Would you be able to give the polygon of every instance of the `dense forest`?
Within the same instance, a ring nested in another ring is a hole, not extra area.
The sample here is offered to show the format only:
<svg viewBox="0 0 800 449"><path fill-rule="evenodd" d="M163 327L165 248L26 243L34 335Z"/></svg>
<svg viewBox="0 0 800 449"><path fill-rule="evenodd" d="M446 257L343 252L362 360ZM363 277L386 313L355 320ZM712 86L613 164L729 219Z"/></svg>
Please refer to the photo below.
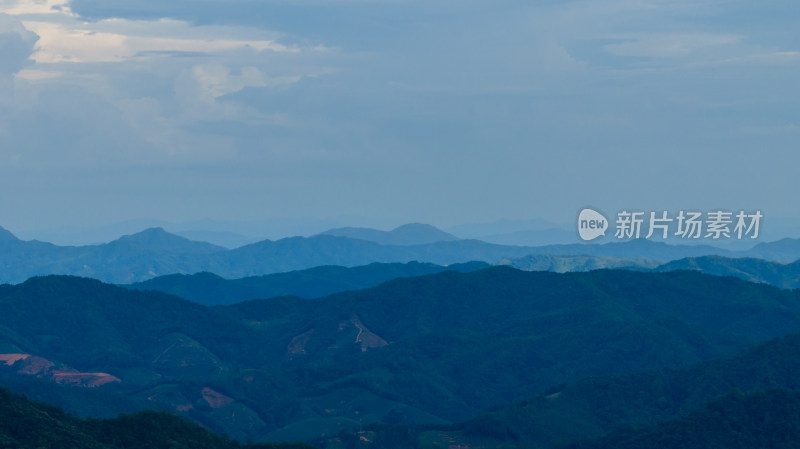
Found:
<svg viewBox="0 0 800 449"><path fill-rule="evenodd" d="M685 418L664 422L649 428L621 430L597 441L575 443L560 449L705 449L714 448L737 449L796 449L800 440L800 391L771 390L747 394L733 393L715 401Z"/></svg>
<svg viewBox="0 0 800 449"><path fill-rule="evenodd" d="M147 411L119 416L113 419L81 419L66 413L61 409L41 402L35 402L0 387L0 447L7 449L31 449L36 448L59 449L311 449L302 443L281 444L241 444L226 437L218 435L185 418L165 412Z"/></svg>
<svg viewBox="0 0 800 449"><path fill-rule="evenodd" d="M130 290L88 279L59 276L39 277L15 286L0 286L0 349L11 358L0 366L0 377L7 386L84 416L115 417L118 413L149 409L165 410L185 415L213 430L241 440L295 441L353 432L373 424L408 426L451 425L469 420L488 409L558 391L560 385L591 378L688 367L746 349L765 340L800 331L800 293L688 271L657 273L606 270L560 274L497 267L466 273L449 271L425 276L396 279L368 289L337 294L313 300L290 297L255 300L222 307L207 307L159 292Z"/></svg>

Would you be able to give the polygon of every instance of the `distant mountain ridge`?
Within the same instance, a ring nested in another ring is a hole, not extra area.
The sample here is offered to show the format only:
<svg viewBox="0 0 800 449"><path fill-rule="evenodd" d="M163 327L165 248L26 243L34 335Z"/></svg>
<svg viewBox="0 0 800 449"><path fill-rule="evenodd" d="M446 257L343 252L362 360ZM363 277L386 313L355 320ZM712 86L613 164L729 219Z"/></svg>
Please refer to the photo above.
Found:
<svg viewBox="0 0 800 449"><path fill-rule="evenodd" d="M400 226L389 231L383 231L370 228L365 228L351 227L331 229L320 234L321 235L329 235L369 241L384 245L400 245L402 246L426 244L447 241L460 240L455 236L430 225L418 223L412 223Z"/></svg>
<svg viewBox="0 0 800 449"><path fill-rule="evenodd" d="M792 262L800 259L797 254L800 254L800 239L785 238L772 242L765 242L759 243L751 249L744 252L747 257L759 258L769 260L787 262Z"/></svg>
<svg viewBox="0 0 800 449"><path fill-rule="evenodd" d="M140 290L154 290L172 294L205 305L226 305L253 299L259 299L283 296L296 296L304 298L318 298L342 291L364 289L397 278L412 277L448 271L470 272L489 267L486 263L476 262L446 266L415 262L403 263L375 263L360 267L323 266L298 271L228 280L214 274L205 272L189 275L176 274L163 276L126 286Z"/></svg>
<svg viewBox="0 0 800 449"><path fill-rule="evenodd" d="M680 259L666 263L655 268L656 271L693 270L720 276L732 276L752 282L770 284L781 288L790 289L800 288L800 260L790 263L782 263L752 258L732 258L717 256L704 256L702 257Z"/></svg>
<svg viewBox="0 0 800 449"><path fill-rule="evenodd" d="M509 245L534 246L540 246L556 244L570 244L579 242L578 237L574 231L567 230L559 228L522 231L517 231L508 233L479 236L474 238L491 243Z"/></svg>
<svg viewBox="0 0 800 449"><path fill-rule="evenodd" d="M644 240L595 244L576 244L529 247L496 245L476 240L452 240L410 245L384 245L367 240L329 235L287 238L275 241L266 240L229 250L209 243L192 241L157 228L152 228L105 244L82 246L57 246L49 243L19 240L5 230L0 237L0 282L19 283L35 275L58 274L86 276L117 284L138 282L168 274L191 274L201 272L211 272L225 278L238 278L298 270L327 265L350 267L376 263L404 263L416 261L441 265L479 261L493 264L505 259L513 259L531 255L582 256L609 257L623 259L646 259L663 262L690 257L717 255L732 257L747 257L751 252L734 252L704 245L672 245ZM762 244L750 251L787 257L796 249L800 260L800 246L793 240ZM416 224L407 229L421 229Z"/></svg>
<svg viewBox="0 0 800 449"><path fill-rule="evenodd" d="M107 244L97 246L103 246L114 250L121 249L134 251L144 248L156 252L176 252L196 254L210 254L225 251L227 248L200 241L195 241L168 232L161 228L150 228L136 234L123 236Z"/></svg>
<svg viewBox="0 0 800 449"><path fill-rule="evenodd" d="M507 259L500 261L498 265L505 265L526 271L547 271L560 273L571 272L582 272L600 269L620 269L647 270L662 266L659 261L643 258L635 259L601 256L567 255L536 254L514 259Z"/></svg>
<svg viewBox="0 0 800 449"><path fill-rule="evenodd" d="M206 305L225 305L252 299L292 295L304 298L316 298L347 290L353 290L371 287L396 278L421 276L446 271L470 272L489 267L486 262L473 262L444 266L427 263L411 262L405 263L374 263L357 267L323 266L301 270L235 279L226 279L212 273L203 272L190 275L178 274L161 276L145 281L122 286L142 290L154 290L172 294ZM800 288L800 261L788 264L749 258L730 258L719 256L707 256L681 259L663 264L658 261L647 259L628 259L600 256L557 256L545 254L498 261L498 265L511 267L525 271L543 271L559 273L582 272L603 269L617 269L665 272L680 270L691 270L717 276L731 276L755 283L764 283L787 289Z"/></svg>
<svg viewBox="0 0 800 449"><path fill-rule="evenodd" d="M520 258L503 260L499 264L527 271L580 272L601 269L626 269L630 270L666 272L678 270L691 270L717 276L732 276L751 282L768 284L785 289L800 288L800 260L790 263L784 263L748 257L727 257L715 255L683 258L665 263L649 259L630 259L600 256L573 256L531 255Z"/></svg>
<svg viewBox="0 0 800 449"><path fill-rule="evenodd" d="M231 232L221 232L197 230L190 230L186 231L175 232L175 234L188 239L196 241L203 241L211 243L215 245L230 249L236 248L259 241L260 239L254 238Z"/></svg>
<svg viewBox="0 0 800 449"><path fill-rule="evenodd" d="M4 244L17 242L21 241L9 231L2 227L0 227L0 244Z"/></svg>
<svg viewBox="0 0 800 449"><path fill-rule="evenodd" d="M0 282L21 282L33 276L49 274L69 274L91 277L118 282L130 282L143 278L151 278L160 273L170 272L194 265L199 261L213 256L227 250L205 242L195 242L167 232L160 228L151 228L136 234L125 236L106 244L81 246L57 246L49 243L34 241L25 241L9 237L10 233L0 243Z"/></svg>

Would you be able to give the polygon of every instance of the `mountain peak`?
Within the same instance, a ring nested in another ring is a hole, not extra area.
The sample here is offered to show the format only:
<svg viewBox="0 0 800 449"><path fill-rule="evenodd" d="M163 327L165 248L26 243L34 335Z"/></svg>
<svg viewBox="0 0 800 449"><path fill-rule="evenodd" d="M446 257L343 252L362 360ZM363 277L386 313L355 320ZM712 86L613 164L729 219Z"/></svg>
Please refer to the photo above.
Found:
<svg viewBox="0 0 800 449"><path fill-rule="evenodd" d="M143 235L167 235L174 236L178 237L174 234L171 234L161 227L151 227L143 230L136 234Z"/></svg>
<svg viewBox="0 0 800 449"><path fill-rule="evenodd" d="M408 223L395 228L390 231L386 231L368 228L349 227L332 229L323 233L323 235L328 235L344 237L369 241L385 245L413 245L433 243L443 241L448 241L457 240L458 238L431 225L419 223Z"/></svg>
<svg viewBox="0 0 800 449"><path fill-rule="evenodd" d="M432 225L421 223L409 223L393 229L390 233L395 239L416 242L407 244L416 244L433 243L441 241L448 241L459 240L453 235L439 229Z"/></svg>
<svg viewBox="0 0 800 449"><path fill-rule="evenodd" d="M20 241L15 235L6 229L4 227L0 226L0 243L3 243L16 242Z"/></svg>
<svg viewBox="0 0 800 449"><path fill-rule="evenodd" d="M427 224L423 223L418 223L409 223L399 226L395 228L389 232L407 232L411 231L418 232L422 231L431 232L436 232L449 235L451 235L443 231L432 225Z"/></svg>
<svg viewBox="0 0 800 449"><path fill-rule="evenodd" d="M160 227L152 227L134 234L123 236L109 244L115 246L127 245L142 246L160 250L171 249L176 249L187 250L191 249L202 252L212 252L225 250L226 249L206 242L197 242L171 233Z"/></svg>
<svg viewBox="0 0 800 449"><path fill-rule="evenodd" d="M797 253L800 249L800 239L790 238L785 238L771 242L763 242L759 243L749 250L745 252L747 256L784 262L792 262L797 260Z"/></svg>
<svg viewBox="0 0 800 449"><path fill-rule="evenodd" d="M120 237L117 241L141 241L164 240L170 240L189 241L188 239L168 232L160 227L151 227L136 233Z"/></svg>
<svg viewBox="0 0 800 449"><path fill-rule="evenodd" d="M786 237L775 241L767 242L761 242L754 246L757 248L773 246L788 245L800 245L800 239Z"/></svg>

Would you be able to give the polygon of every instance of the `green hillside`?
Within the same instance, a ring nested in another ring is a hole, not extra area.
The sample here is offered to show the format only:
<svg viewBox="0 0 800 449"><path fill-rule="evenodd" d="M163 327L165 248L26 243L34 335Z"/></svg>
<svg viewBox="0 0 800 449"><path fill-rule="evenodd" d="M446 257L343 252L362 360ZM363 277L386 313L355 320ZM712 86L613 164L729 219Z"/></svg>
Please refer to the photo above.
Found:
<svg viewBox="0 0 800 449"><path fill-rule="evenodd" d="M747 394L733 393L717 400L687 417L662 423L649 428L619 431L598 441L576 443L562 449L706 449L710 448L743 449L763 448L768 449L792 449L797 447L800 440L800 391L772 390Z"/></svg>
<svg viewBox="0 0 800 449"><path fill-rule="evenodd" d="M658 267L662 262L649 259L630 259L613 257L572 255L556 255L542 254L540 255L531 255L520 258L505 260L500 262L501 265L507 265L524 271L549 271L561 273L590 271L600 269L624 269L645 270Z"/></svg>
<svg viewBox="0 0 800 449"><path fill-rule="evenodd" d="M800 333L772 340L739 354L679 370L671 369L634 375L592 378L557 386L537 398L482 414L458 426L468 440L494 437L519 446L547 447L561 442L602 435L619 427L644 426L683 416L717 398L735 391L756 391L779 388L794 390L800 388L800 379L795 375L800 369L800 362L795 356L800 350Z"/></svg>
<svg viewBox="0 0 800 449"><path fill-rule="evenodd" d="M598 376L618 375L689 366L736 352L771 338L800 331L800 293L687 271L660 273L602 270L585 273L522 272L505 266L466 273L449 271L426 276L393 280L369 289L340 293L315 300L287 297L251 301L223 307L206 307L164 293L130 290L87 279L53 276L32 279L18 286L0 285L0 355L9 361L0 364L0 377L24 392L51 400L71 411L115 417L115 412L137 410L140 405L182 413L214 430L242 440L312 439L355 430L374 423L401 425L446 424L467 420L488 408L543 394L560 384ZM64 388L69 394L58 395L52 388Z"/></svg>
<svg viewBox="0 0 800 449"><path fill-rule="evenodd" d="M104 420L92 419L86 420L67 414L59 408L40 402L34 402L0 387L0 447L7 449L32 449L36 448L59 449L236 449L302 449L310 447L302 444L252 444L242 445L225 437L219 436L184 418L169 413L147 411Z"/></svg>
<svg viewBox="0 0 800 449"><path fill-rule="evenodd" d="M800 287L800 260L792 263L783 263L751 258L731 258L716 256L706 256L704 257L682 259L669 262L656 268L656 271L670 271L683 269L700 271L707 274L722 276L731 276L757 283L766 283L787 289L794 289Z"/></svg>
<svg viewBox="0 0 800 449"><path fill-rule="evenodd" d="M454 271L469 272L489 267L485 262L474 262L444 266L426 263L410 262L405 264L395 263L375 263L359 267L325 266L290 272L228 280L214 274L205 272L192 275L177 274L157 277L140 283L130 284L129 287L141 290L155 290L176 295L205 305L225 305L252 299L267 298L290 295L306 298L317 298L348 290L356 290L374 286L396 278L420 276L445 271Z"/></svg>

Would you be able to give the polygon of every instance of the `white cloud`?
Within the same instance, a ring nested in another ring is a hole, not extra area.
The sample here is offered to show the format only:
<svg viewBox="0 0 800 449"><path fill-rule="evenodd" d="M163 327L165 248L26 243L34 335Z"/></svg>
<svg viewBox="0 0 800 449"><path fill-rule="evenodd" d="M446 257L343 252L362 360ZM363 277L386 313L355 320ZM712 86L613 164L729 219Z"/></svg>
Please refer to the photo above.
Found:
<svg viewBox="0 0 800 449"><path fill-rule="evenodd" d="M38 38L36 34L25 28L22 23L17 20L12 16L0 12L0 56L0 76L14 74L30 63L29 59L32 53Z"/></svg>
<svg viewBox="0 0 800 449"><path fill-rule="evenodd" d="M496 197L522 208L531 203L530 192L566 184L565 197L595 190L583 180L597 170L623 180L631 171L667 187L672 180L661 171L661 155L670 153L675 161L696 160L692 174L714 166L709 151L734 153L768 146L793 148L792 132L753 137L754 145L735 131L743 126L795 123L797 46L789 14L761 13L762 5L738 0L575 0L552 2L510 2L380 0L247 0L171 1L71 0L68 7L55 0L0 0L0 9L15 29L0 58L7 102L0 110L0 170L15 163L0 179L9 190L24 191L12 179L53 191L53 172L85 187L82 192L107 192L120 184L115 177L145 167L129 180L144 208L161 204L161 211L196 198L195 184L213 189L241 182L218 202L201 200L209 209L235 211L233 196L252 209L252 197L274 198L270 209L373 210L429 208L443 214L474 210L513 211ZM603 147L604 157L589 164L576 163L572 156ZM755 164L754 169L782 174L793 164ZM731 186L724 178L708 184L709 197ZM110 174L103 183L74 174L88 171ZM187 187L167 205L162 198L178 185ZM596 194L625 193L621 184ZM84 198L65 186L63 198ZM97 202L88 201L85 210L104 210ZM148 196L137 191L144 185L156 186ZM448 201L425 198L433 190ZM566 208L561 198L547 208ZM692 194L677 187L672 195Z"/></svg>
<svg viewBox="0 0 800 449"><path fill-rule="evenodd" d="M213 34L201 27L197 29L190 29L186 23L177 21L161 20L154 24L145 22L157 29L182 29L187 31L184 36L155 36L128 34L121 32L126 30L135 31L143 26L140 22L136 27L127 26L129 21L118 19L109 19L98 22L83 23L77 20L59 23L44 21L26 21L25 26L38 34L40 38L35 56L36 62L43 63L74 62L117 62L127 60L151 52L179 52L218 53L241 48L251 48L258 51L297 52L301 50L269 40L215 38ZM121 31L112 32L113 28Z"/></svg>
<svg viewBox="0 0 800 449"><path fill-rule="evenodd" d="M723 34L695 34L653 34L634 37L624 42L611 44L604 46L605 51L618 56L652 58L682 58L694 55L704 51L722 46L728 46L740 43L743 37L739 35ZM626 39L623 35L616 38Z"/></svg>
<svg viewBox="0 0 800 449"><path fill-rule="evenodd" d="M330 73L330 67L316 63L314 58L330 56L331 49L316 44L306 47L280 42L281 35L267 30L232 26L194 26L184 21L165 19L148 20L106 19L87 22L71 12L67 5L51 0L0 1L0 99L6 106L0 115L0 160L27 168L70 166L169 165L192 162L198 165L237 157L235 138L205 131L198 123L235 122L250 126L284 126L287 117L279 112L263 113L231 101L218 101L220 97L251 87L283 89L307 77Z"/></svg>
<svg viewBox="0 0 800 449"><path fill-rule="evenodd" d="M50 14L57 15L71 14L68 3L68 1L62 0L0 0L0 10L12 15L46 15Z"/></svg>
<svg viewBox="0 0 800 449"><path fill-rule="evenodd" d="M28 30L12 16L7 15L0 12L0 136L10 134L9 126L5 124L4 116L12 113L11 108L14 97L13 79L18 72L33 63L30 58L38 37L35 33Z"/></svg>

